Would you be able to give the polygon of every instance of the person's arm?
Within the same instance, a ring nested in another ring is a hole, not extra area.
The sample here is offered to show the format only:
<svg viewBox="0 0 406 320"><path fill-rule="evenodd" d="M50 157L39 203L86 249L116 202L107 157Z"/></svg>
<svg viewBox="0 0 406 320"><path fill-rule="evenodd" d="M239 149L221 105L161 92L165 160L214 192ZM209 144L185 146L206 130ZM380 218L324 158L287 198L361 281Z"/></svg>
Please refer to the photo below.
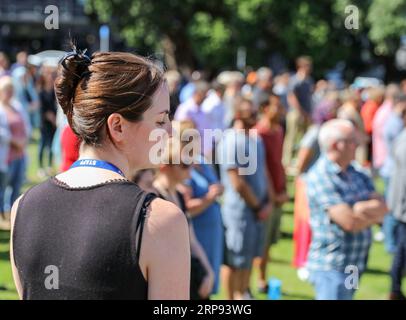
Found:
<svg viewBox="0 0 406 320"><path fill-rule="evenodd" d="M56 115L53 111L49 110L47 111L46 111L44 115L47 120L55 127L56 127Z"/></svg>
<svg viewBox="0 0 406 320"><path fill-rule="evenodd" d="M205 253L198 240L195 234L194 229L192 224L189 225L190 239L191 253L199 259L206 271L206 275L203 281L199 290L199 293L202 298L207 298L210 294L213 288L214 282L214 272Z"/></svg>
<svg viewBox="0 0 406 320"><path fill-rule="evenodd" d="M238 169L236 168L234 169L229 169L227 172L228 175L232 186L240 195L248 205L252 208L257 208L261 205L260 201L256 196L252 189L246 182L241 175L238 174Z"/></svg>
<svg viewBox="0 0 406 320"><path fill-rule="evenodd" d="M30 104L29 108L31 111L35 111L39 109L40 103L39 95L38 95L36 87L35 89L35 85L34 81L31 76L29 80L28 78L27 87L27 89L30 95L32 100Z"/></svg>
<svg viewBox="0 0 406 320"><path fill-rule="evenodd" d="M334 184L332 176L328 175L328 172L324 171L325 172L311 172L307 174L306 180L309 202L321 208L325 213L329 215L330 220L342 228L345 232L356 233L371 226L378 221L377 217L368 216L366 208L372 211L371 207L378 212L383 209L381 208L382 202L375 199L358 202L351 206L337 189L336 185ZM365 176L365 187L369 191L368 198L375 195L372 180ZM368 205L364 207L363 202L368 202Z"/></svg>
<svg viewBox="0 0 406 320"><path fill-rule="evenodd" d="M362 201L358 202L352 207L345 203L334 205L327 210L332 221L339 225L344 231L349 232L356 233L365 229L372 225L380 222L387 211L386 205L379 200L371 199L373 200Z"/></svg>
<svg viewBox="0 0 406 320"><path fill-rule="evenodd" d="M372 220L363 215L355 215L353 210L346 202L341 204L335 205L328 209L328 213L332 221L338 225L346 232L355 233L360 231L369 227L373 224Z"/></svg>
<svg viewBox="0 0 406 320"><path fill-rule="evenodd" d="M0 143L7 144L9 144L10 143L11 135L7 122L6 117L4 114L1 114L0 117Z"/></svg>
<svg viewBox="0 0 406 320"><path fill-rule="evenodd" d="M300 148L297 158L297 165L298 175L304 173L305 169L308 168L310 161L312 158L314 154L314 153L313 149L309 148Z"/></svg>
<svg viewBox="0 0 406 320"><path fill-rule="evenodd" d="M276 194L273 186L273 182L272 177L266 165L265 167L265 171L267 178L267 183L268 195L266 203L261 203L260 206L260 210L256 212L256 216L258 220L266 220L271 213L272 215L273 207L274 202L275 204ZM255 209L258 210L258 208Z"/></svg>
<svg viewBox="0 0 406 320"><path fill-rule="evenodd" d="M295 93L294 90L293 90L288 93L287 98L289 106L296 110L302 114L303 113L303 109L299 102Z"/></svg>
<svg viewBox="0 0 406 320"><path fill-rule="evenodd" d="M365 201L361 201L356 203L353 207L354 212L357 216L358 215L364 216L371 220L374 223L382 223L384 217L389 210L386 204L383 200L384 199L375 198Z"/></svg>
<svg viewBox="0 0 406 320"><path fill-rule="evenodd" d="M15 202L12 207L11 212L11 217L10 215L11 223L10 244L10 260L12 269L12 273L16 289L20 299L22 299L22 287L17 268L15 264L13 252L13 235L15 220L19 203L21 198L24 196L22 194Z"/></svg>
<svg viewBox="0 0 406 320"><path fill-rule="evenodd" d="M177 299L186 300L190 299L190 249L189 232L186 217L178 207L167 201L160 199L154 199L151 204L148 216L145 223L140 256L140 266L142 271L148 282L148 299L157 300L155 299L170 300Z"/></svg>
<svg viewBox="0 0 406 320"><path fill-rule="evenodd" d="M27 144L30 135L31 137L32 129L28 113L24 108L18 101L14 100L13 101L13 105L15 109L19 113L22 118L25 125L25 140Z"/></svg>
<svg viewBox="0 0 406 320"><path fill-rule="evenodd" d="M24 149L26 145L26 139L24 138L11 138L9 142L11 147L13 147L20 150L24 150Z"/></svg>
<svg viewBox="0 0 406 320"><path fill-rule="evenodd" d="M318 127L314 126L308 129L303 137L300 142L300 147L298 152L298 156L297 163L296 167L298 171L298 174L302 174L309 168L310 162L314 156L318 146L318 135L319 131Z"/></svg>
<svg viewBox="0 0 406 320"><path fill-rule="evenodd" d="M209 189L205 196L198 198L193 198L191 187L183 185L178 189L184 197L186 206L190 217L195 217L204 212L204 210L208 208L212 203L216 201L217 197L221 194L222 190L222 186L218 184L209 185Z"/></svg>
<svg viewBox="0 0 406 320"><path fill-rule="evenodd" d="M271 203L275 203L276 195L273 184L273 181L272 176L266 165L265 170L267 178L268 192L268 198Z"/></svg>

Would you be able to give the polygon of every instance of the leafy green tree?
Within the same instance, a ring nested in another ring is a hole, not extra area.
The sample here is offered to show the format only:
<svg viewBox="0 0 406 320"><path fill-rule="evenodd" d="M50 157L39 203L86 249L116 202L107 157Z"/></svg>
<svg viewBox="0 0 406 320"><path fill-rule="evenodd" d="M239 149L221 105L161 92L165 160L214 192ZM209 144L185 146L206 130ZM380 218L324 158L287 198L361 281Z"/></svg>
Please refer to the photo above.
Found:
<svg viewBox="0 0 406 320"><path fill-rule="evenodd" d="M369 37L376 46L376 53L380 55L393 55L399 46L399 38L404 35L406 35L406 0L373 0L368 11L367 21L370 25Z"/></svg>
<svg viewBox="0 0 406 320"><path fill-rule="evenodd" d="M222 3L215 0L178 0L162 1L124 0L87 0L86 5L87 12L96 12L101 22L109 22L122 34L130 46L148 51L163 52L170 68L196 67L198 63L197 57L209 51L213 52L226 40L227 34L223 32L224 25L220 19L228 14L224 9ZM207 47L202 48L193 48L195 38L197 43L209 39Z"/></svg>
<svg viewBox="0 0 406 320"><path fill-rule="evenodd" d="M316 76L322 76L325 70L332 67L339 61L345 60L348 67L356 72L361 71L367 61L361 56L378 54L392 56L400 36L406 32L406 0L291 0L287 1L273 0L170 0L166 1L122 0L86 0L86 8L89 13L95 13L100 21L106 23L121 34L129 45L144 53L161 52L169 68L190 69L201 68L210 71L217 72L223 68L236 68L236 53L239 47L245 47L247 54L247 64L255 67L268 64L270 56L275 53L279 53L291 63L298 55L306 54L313 57ZM355 5L359 12L359 29L349 30L343 25L348 14L345 9L350 5Z"/></svg>

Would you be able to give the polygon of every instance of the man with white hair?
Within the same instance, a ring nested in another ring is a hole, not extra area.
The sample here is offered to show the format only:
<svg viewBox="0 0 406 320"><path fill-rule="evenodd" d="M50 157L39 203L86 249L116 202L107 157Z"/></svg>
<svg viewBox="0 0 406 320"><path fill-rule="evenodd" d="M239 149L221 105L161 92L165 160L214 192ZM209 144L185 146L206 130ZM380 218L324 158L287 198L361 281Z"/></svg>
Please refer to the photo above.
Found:
<svg viewBox="0 0 406 320"><path fill-rule="evenodd" d="M384 216L388 210L381 196L375 192L372 180L357 164L353 163L358 142L355 128L350 121L342 119L334 119L323 124L320 130L319 139L320 148L322 153L319 159L308 172L305 179L310 210L310 223L312 231L312 239L308 256L307 268L310 272L310 282L314 285L316 293L316 300L350 300L358 286L359 277L366 268L368 253L371 243L371 226L382 222Z"/></svg>

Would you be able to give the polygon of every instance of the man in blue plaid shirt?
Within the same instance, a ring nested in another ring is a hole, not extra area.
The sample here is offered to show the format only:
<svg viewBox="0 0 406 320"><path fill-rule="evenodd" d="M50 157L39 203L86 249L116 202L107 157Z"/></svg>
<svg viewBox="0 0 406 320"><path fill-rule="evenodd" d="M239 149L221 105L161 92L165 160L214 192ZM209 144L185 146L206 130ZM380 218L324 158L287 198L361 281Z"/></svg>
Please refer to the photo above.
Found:
<svg viewBox="0 0 406 320"><path fill-rule="evenodd" d="M387 209L382 197L375 192L372 181L366 173L353 162L358 142L356 130L350 121L339 119L327 121L321 128L319 135L319 142L322 153L319 159L306 175L307 193L310 209L310 221L312 232L312 239L308 256L308 262L307 267L310 272L310 282L314 285L316 293L316 300L351 300L357 287L358 279L351 279L350 277L362 274L366 267L368 253L371 242L371 225L382 222Z"/></svg>

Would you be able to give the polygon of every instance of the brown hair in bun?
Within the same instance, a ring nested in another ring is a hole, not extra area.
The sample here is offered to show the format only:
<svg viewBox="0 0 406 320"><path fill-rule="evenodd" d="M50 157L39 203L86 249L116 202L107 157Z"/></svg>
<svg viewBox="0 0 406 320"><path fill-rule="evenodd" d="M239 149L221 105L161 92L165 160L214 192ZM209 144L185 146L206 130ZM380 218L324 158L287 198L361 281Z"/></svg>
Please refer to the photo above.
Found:
<svg viewBox="0 0 406 320"><path fill-rule="evenodd" d="M68 119L69 124L76 135L87 145L100 146L106 132L105 126L108 117L113 113L118 113L130 121L138 121L142 119L142 115L151 105L153 96L164 80L164 74L159 65L149 59L134 54L121 52L97 52L90 58L74 48L73 53L67 55L62 61L55 84L55 90L57 99Z"/></svg>

